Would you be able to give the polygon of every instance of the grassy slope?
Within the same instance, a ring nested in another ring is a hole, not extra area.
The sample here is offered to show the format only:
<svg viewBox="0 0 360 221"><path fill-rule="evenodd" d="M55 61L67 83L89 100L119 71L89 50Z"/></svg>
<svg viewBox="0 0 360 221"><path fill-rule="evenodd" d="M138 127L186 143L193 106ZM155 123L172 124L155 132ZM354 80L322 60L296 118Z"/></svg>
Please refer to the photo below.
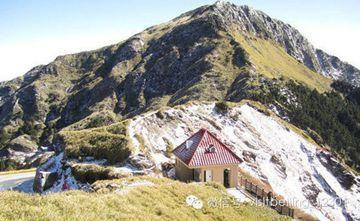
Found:
<svg viewBox="0 0 360 221"><path fill-rule="evenodd" d="M316 88L320 92L328 91L330 88L331 80L311 70L302 64L286 53L284 49L275 43L270 40L266 40L258 38L252 37L247 37L243 35L237 34L233 34L236 40L245 50L248 53L252 63L255 65L259 73L271 79L272 78L284 77L286 79L292 79L305 84L306 85L311 88Z"/></svg>
<svg viewBox="0 0 360 221"><path fill-rule="evenodd" d="M111 163L121 162L129 156L131 149L131 144L128 139L127 130L127 121L123 121L109 126L83 130L79 131L62 131L59 135L64 145L67 156L75 158L82 157L91 156L97 159L107 159Z"/></svg>
<svg viewBox="0 0 360 221"><path fill-rule="evenodd" d="M211 198L232 200L228 195L224 195L221 189L217 189L212 186L208 186L193 184L186 184L163 179L157 180L151 179L157 185L146 187L139 187L132 189L128 192L120 195L113 193L105 194L77 192L68 192L43 196L33 196L12 192L4 192L0 193L0 197L3 203L0 209L0 219L3 220L101 220L245 220L250 221L265 220L289 220L289 218L279 215L274 211L268 208L262 207L257 207L245 204L228 206L223 208L213 208L208 206L207 201ZM185 200L188 195L194 195L201 199L205 206L200 211L186 205Z"/></svg>

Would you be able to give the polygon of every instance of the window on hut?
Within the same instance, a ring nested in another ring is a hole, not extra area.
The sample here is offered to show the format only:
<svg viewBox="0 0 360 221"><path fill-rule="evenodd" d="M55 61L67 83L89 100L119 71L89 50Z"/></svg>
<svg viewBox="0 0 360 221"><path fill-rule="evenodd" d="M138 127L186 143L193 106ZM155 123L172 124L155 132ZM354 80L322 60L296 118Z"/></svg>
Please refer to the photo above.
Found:
<svg viewBox="0 0 360 221"><path fill-rule="evenodd" d="M215 149L214 145L211 144L206 150L207 153L215 153L216 151L216 147Z"/></svg>

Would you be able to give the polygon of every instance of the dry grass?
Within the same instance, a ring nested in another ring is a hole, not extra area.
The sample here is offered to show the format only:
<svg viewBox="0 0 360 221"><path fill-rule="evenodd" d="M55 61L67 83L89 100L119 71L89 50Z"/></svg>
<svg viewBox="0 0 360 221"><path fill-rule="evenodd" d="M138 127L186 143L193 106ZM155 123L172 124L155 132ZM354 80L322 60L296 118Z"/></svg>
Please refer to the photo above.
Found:
<svg viewBox="0 0 360 221"><path fill-rule="evenodd" d="M286 53L284 49L276 43L271 41L253 37L248 37L235 33L234 36L236 40L245 50L248 54L252 63L256 66L257 71L261 74L271 79L274 78L283 77L286 79L292 79L305 84L306 85L311 88L315 88L319 91L322 92L330 90L331 80L311 70L301 63L297 61L292 57Z"/></svg>
<svg viewBox="0 0 360 221"><path fill-rule="evenodd" d="M3 203L0 209L0 220L16 220L21 221L25 220L29 221L34 220L79 220L77 221L90 220L232 220L261 221L290 220L288 217L281 216L272 210L264 207L253 206L248 204L232 204L232 198L222 191L210 185L188 184L162 179L153 186L145 186L133 188L130 191L120 195L113 193L104 194L94 193L86 193L77 191L43 196L36 195L32 196L14 192L4 192L0 193L0 197ZM195 195L205 203L203 209L197 210L189 206L185 202L185 198L190 195ZM213 207L207 204L209 199L219 199L228 200L228 206L220 207L221 206Z"/></svg>

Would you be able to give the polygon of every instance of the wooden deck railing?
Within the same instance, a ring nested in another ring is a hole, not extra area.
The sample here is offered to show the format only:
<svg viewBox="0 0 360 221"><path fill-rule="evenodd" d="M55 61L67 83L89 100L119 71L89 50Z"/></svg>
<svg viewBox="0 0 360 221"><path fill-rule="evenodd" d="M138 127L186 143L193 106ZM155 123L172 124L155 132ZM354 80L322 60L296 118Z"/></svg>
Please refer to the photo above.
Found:
<svg viewBox="0 0 360 221"><path fill-rule="evenodd" d="M277 198L272 194L266 191L261 187L253 183L247 179L242 177L240 177L240 181L239 185L240 187L248 192L257 199L261 201L261 202L277 211L280 214L289 216L293 218L294 218L294 209L293 209L287 205L286 204L284 200L275 199Z"/></svg>

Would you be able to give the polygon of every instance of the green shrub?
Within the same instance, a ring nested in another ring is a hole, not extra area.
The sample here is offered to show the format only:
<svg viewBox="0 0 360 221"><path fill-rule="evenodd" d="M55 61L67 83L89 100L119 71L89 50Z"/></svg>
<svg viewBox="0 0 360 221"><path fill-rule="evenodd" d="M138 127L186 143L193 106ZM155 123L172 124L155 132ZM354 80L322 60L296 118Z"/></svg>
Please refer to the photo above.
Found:
<svg viewBox="0 0 360 221"><path fill-rule="evenodd" d="M165 152L166 156L170 158L171 157L173 153L171 152L174 150L174 146L173 145L168 139L164 138L163 137L165 144L166 142L166 150Z"/></svg>
<svg viewBox="0 0 360 221"><path fill-rule="evenodd" d="M330 146L332 151L339 154L346 162L350 166L360 172L360 156L359 152L360 134L360 105L355 98L357 93L358 88L345 87L337 84L338 89L346 92L345 97L335 91L320 93L316 89L311 89L303 85L293 81L289 81L284 85L279 85L275 83L267 82L269 86L269 92L261 91L258 96L252 98L265 104L274 104L285 109L292 124L304 130L319 144L326 144ZM287 94L281 92L282 87L286 89ZM294 101L289 102L289 98L293 99Z"/></svg>
<svg viewBox="0 0 360 221"><path fill-rule="evenodd" d="M216 103L215 106L216 110L220 113L226 114L226 112L227 114L230 108L227 102L225 101L220 101Z"/></svg>
<svg viewBox="0 0 360 221"><path fill-rule="evenodd" d="M118 118L114 112L110 111L99 111L101 112L96 112L92 114L84 119L69 126L64 130L79 130L95 128L106 126L114 124L118 122Z"/></svg>
<svg viewBox="0 0 360 221"><path fill-rule="evenodd" d="M103 167L96 165L83 165L77 164L79 165L74 165L72 168L72 173L77 181L84 183L94 183L95 181L102 180L109 180L123 178L127 176L129 176L129 174L121 173L116 173L112 168L108 167Z"/></svg>
<svg viewBox="0 0 360 221"><path fill-rule="evenodd" d="M0 151L4 146L11 138L11 134L9 134L3 127L0 131Z"/></svg>
<svg viewBox="0 0 360 221"><path fill-rule="evenodd" d="M21 135L26 134L31 136L34 140L38 142L40 136L43 128L41 124L37 124L32 121L27 121L19 128L18 133L18 135Z"/></svg>
<svg viewBox="0 0 360 221"><path fill-rule="evenodd" d="M129 139L127 132L127 122L123 122L115 125L100 128L77 131L64 131L60 132L58 138L65 148L65 151L68 157L72 158L76 158L90 156L94 157L96 159L107 159L110 164L113 164L124 161L131 153L132 148Z"/></svg>
<svg viewBox="0 0 360 221"><path fill-rule="evenodd" d="M13 170L18 169L18 165L15 160L10 159L0 158L0 171L9 171Z"/></svg>
<svg viewBox="0 0 360 221"><path fill-rule="evenodd" d="M309 136L318 144L323 145L325 144L323 139L322 138L318 133L313 130L309 128L307 128L306 131Z"/></svg>
<svg viewBox="0 0 360 221"><path fill-rule="evenodd" d="M157 111L155 115L156 115L156 117L160 119L164 119L165 117L164 113L162 113L164 112L160 110L158 111Z"/></svg>
<svg viewBox="0 0 360 221"><path fill-rule="evenodd" d="M140 147L140 151L145 152L146 150L145 146L145 142L143 138L140 134L136 133L135 136L135 137L138 141L140 146L139 149Z"/></svg>

